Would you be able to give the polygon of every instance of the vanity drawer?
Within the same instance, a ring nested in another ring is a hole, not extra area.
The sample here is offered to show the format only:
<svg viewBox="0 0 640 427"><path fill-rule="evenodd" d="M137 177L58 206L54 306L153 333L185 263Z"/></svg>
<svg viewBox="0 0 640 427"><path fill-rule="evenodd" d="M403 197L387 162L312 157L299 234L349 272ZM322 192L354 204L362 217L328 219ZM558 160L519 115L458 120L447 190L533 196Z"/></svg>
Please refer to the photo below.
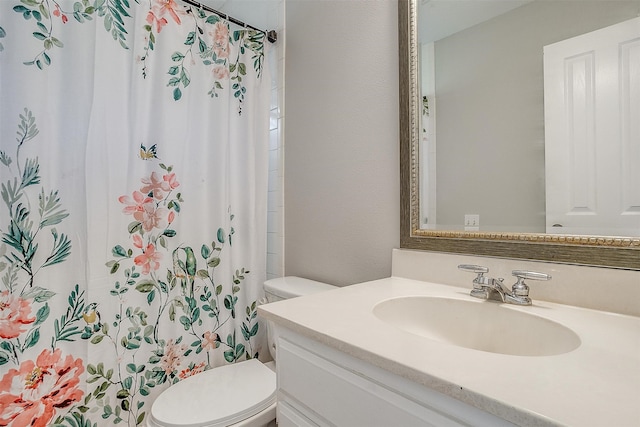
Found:
<svg viewBox="0 0 640 427"><path fill-rule="evenodd" d="M277 408L277 413L278 427L317 427L318 425L310 420L302 414L291 405L287 402L279 401Z"/></svg>
<svg viewBox="0 0 640 427"><path fill-rule="evenodd" d="M431 408L422 405L352 370L346 369L330 360L280 337L277 357L279 402L286 402L310 419L323 420L320 424L343 426L401 426L405 427L446 426L464 425L452 418Z"/></svg>

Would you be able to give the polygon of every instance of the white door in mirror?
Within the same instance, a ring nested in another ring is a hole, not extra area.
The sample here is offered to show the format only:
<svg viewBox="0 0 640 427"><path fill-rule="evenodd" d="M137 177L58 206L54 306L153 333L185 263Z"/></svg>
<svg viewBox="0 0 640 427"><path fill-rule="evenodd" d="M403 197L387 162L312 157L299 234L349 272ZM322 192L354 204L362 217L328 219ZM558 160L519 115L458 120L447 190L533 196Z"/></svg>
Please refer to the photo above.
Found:
<svg viewBox="0 0 640 427"><path fill-rule="evenodd" d="M619 236L640 236L640 155L640 30L640 17L547 46L544 50L545 161L546 169L546 233L589 234Z"/></svg>

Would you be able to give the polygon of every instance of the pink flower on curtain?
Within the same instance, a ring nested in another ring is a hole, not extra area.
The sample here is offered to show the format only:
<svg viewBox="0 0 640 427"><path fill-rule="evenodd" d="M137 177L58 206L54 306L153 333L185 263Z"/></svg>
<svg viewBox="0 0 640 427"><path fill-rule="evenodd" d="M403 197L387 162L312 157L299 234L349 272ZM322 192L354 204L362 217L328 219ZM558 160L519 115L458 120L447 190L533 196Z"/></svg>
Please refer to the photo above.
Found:
<svg viewBox="0 0 640 427"><path fill-rule="evenodd" d="M31 305L30 301L11 294L9 291L6 290L0 293L0 338L11 339L17 337L26 330L24 326L32 323L37 319L34 317L30 317L31 311Z"/></svg>
<svg viewBox="0 0 640 427"><path fill-rule="evenodd" d="M138 234L134 234L132 237L135 248L136 247L140 249L144 248L143 247L143 242L141 236Z"/></svg>
<svg viewBox="0 0 640 427"><path fill-rule="evenodd" d="M185 379L191 376L195 375L199 373L204 372L205 364L204 362L198 364L183 370L177 375L181 379Z"/></svg>
<svg viewBox="0 0 640 427"><path fill-rule="evenodd" d="M185 15L184 8L178 5L175 0L154 0L153 2L152 9L156 16L163 17L167 14L171 16L174 21L179 25L181 24L181 20L179 14Z"/></svg>
<svg viewBox="0 0 640 427"><path fill-rule="evenodd" d="M157 252L155 247L153 244L149 244L143 253L134 258L134 263L139 266L142 266L142 273L147 276L151 270L155 271L160 268L160 262L159 262L162 258L162 253Z"/></svg>
<svg viewBox="0 0 640 427"><path fill-rule="evenodd" d="M180 184L177 180L176 175L175 173L171 173L163 175L163 179L168 185L170 189L175 189L180 186Z"/></svg>
<svg viewBox="0 0 640 427"><path fill-rule="evenodd" d="M54 11L53 10L53 15L57 17L61 17L63 24L66 24L68 21L68 17L64 14L62 14L59 6L57 4L56 7Z"/></svg>
<svg viewBox="0 0 640 427"><path fill-rule="evenodd" d="M143 206L153 200L142 193L138 191L134 191L131 197L123 195L118 198L119 202L123 204L128 205L122 210L126 214L134 214L137 212L143 212Z"/></svg>
<svg viewBox="0 0 640 427"><path fill-rule="evenodd" d="M165 18L159 18L155 15L153 11L149 11L147 15L146 21L151 25L155 24L157 33L160 33L162 29L168 22Z"/></svg>
<svg viewBox="0 0 640 427"><path fill-rule="evenodd" d="M206 331L203 335L203 337L201 341L201 345L202 349L207 350L213 350L219 346L218 338L218 334L214 333L210 331Z"/></svg>
<svg viewBox="0 0 640 427"><path fill-rule="evenodd" d="M159 174L154 171L151 174L149 178L142 178L141 181L144 184L140 191L145 194L151 194L152 192L154 198L158 200L162 200L165 196L165 192L170 192L172 188L169 182L159 176Z"/></svg>
<svg viewBox="0 0 640 427"><path fill-rule="evenodd" d="M165 373L169 375L176 371L182 361L184 352L187 350L187 346L184 344L179 344L175 342L176 341L172 339L167 342L164 351L164 355L161 357L160 364Z"/></svg>
<svg viewBox="0 0 640 427"><path fill-rule="evenodd" d="M167 209L162 207L158 207L153 203L147 203L141 207L143 207L142 211L134 213L134 218L142 224L144 230L148 232L152 231L155 227L161 229L166 227L167 223Z"/></svg>
<svg viewBox="0 0 640 427"><path fill-rule="evenodd" d="M229 78L229 71L227 67L225 66L217 66L213 68L212 72L216 80L225 80Z"/></svg>
<svg viewBox="0 0 640 427"><path fill-rule="evenodd" d="M224 21L219 21L214 24L213 30L209 31L209 34L212 39L212 46L214 52L218 58L228 58L229 54L229 29L227 23Z"/></svg>
<svg viewBox="0 0 640 427"><path fill-rule="evenodd" d="M30 360L24 361L18 369L11 369L5 374L0 382L0 425L5 426L12 422L14 426L22 426L45 427L55 415L56 409L65 408L80 400L84 392L78 388L81 374L85 371L80 358L75 359L70 355L63 359L61 350L57 349L53 352L45 348L40 354L35 362Z"/></svg>

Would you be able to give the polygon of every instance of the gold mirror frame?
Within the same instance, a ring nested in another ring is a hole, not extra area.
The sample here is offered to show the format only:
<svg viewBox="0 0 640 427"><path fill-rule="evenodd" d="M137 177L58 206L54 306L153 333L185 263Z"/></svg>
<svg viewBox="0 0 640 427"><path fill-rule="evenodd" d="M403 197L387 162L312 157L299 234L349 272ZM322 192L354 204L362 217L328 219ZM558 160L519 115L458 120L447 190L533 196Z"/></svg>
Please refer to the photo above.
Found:
<svg viewBox="0 0 640 427"><path fill-rule="evenodd" d="M640 238L633 237L539 234L531 233L469 232L419 229L419 165L418 147L419 113L417 23L416 0L398 0L399 67L400 133L400 169L401 199L400 244L401 248L474 255L500 257L640 270Z"/></svg>

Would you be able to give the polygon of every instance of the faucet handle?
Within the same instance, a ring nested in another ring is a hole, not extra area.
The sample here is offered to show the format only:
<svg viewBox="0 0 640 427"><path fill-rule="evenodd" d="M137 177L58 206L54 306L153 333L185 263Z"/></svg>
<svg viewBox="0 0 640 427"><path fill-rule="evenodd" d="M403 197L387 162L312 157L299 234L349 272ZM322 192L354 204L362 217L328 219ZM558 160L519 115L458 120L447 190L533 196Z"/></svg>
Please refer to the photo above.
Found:
<svg viewBox="0 0 640 427"><path fill-rule="evenodd" d="M458 265L458 269L465 271L476 273L480 275L488 272L490 270L486 267L477 265L464 264L460 264L462 265Z"/></svg>
<svg viewBox="0 0 640 427"><path fill-rule="evenodd" d="M542 280L546 281L551 279L551 276L549 274L531 271L519 270L513 270L512 273L513 276L517 277L517 282L512 286L512 290L513 294L522 297L528 297L529 291L529 287L524 281L525 279L530 280Z"/></svg>
<svg viewBox="0 0 640 427"><path fill-rule="evenodd" d="M492 280L488 277L484 276L484 273L486 273L490 270L486 267L478 265L462 264L457 267L464 271L475 273L477 274L476 278L473 281L474 288L478 289L482 289L483 286L489 284Z"/></svg>
<svg viewBox="0 0 640 427"><path fill-rule="evenodd" d="M531 271L519 270L513 270L512 275L522 279L538 280L542 280L546 281L551 279L551 276L549 274Z"/></svg>

